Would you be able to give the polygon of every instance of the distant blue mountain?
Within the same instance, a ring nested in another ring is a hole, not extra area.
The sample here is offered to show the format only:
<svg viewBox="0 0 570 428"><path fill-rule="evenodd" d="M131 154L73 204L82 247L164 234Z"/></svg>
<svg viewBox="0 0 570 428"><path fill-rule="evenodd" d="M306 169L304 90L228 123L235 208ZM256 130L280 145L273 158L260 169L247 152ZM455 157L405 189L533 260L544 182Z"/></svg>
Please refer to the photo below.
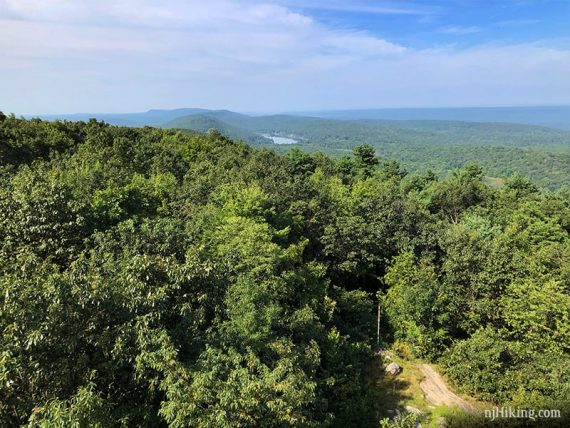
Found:
<svg viewBox="0 0 570 428"><path fill-rule="evenodd" d="M532 107L490 107L456 108L395 108L325 111L314 111L289 113L299 116L313 116L330 119L357 120L361 119L406 120L435 120L481 122L499 122L535 125L570 130L570 106L534 106Z"/></svg>
<svg viewBox="0 0 570 428"><path fill-rule="evenodd" d="M315 118L343 120L431 121L450 121L523 124L570 130L570 106L536 106L534 107L490 107L456 108L396 108L298 112L288 113L288 116L309 116ZM193 115L204 115L214 117L234 126L238 126L251 129L258 127L259 121L254 117L226 110L210 110L198 108L182 108L169 110L152 109L146 112L117 114L103 113L87 113L29 116L25 117L38 117L49 120L86 120L93 118L115 125L132 126L161 126L177 118ZM262 117L279 119L286 116L275 115Z"/></svg>
<svg viewBox="0 0 570 428"><path fill-rule="evenodd" d="M166 110L156 109L150 110L146 112L117 114L107 113L87 113L65 114L26 116L29 117L39 117L43 119L50 120L86 121L92 118L103 121L113 125L130 126L134 127L145 126L160 126L172 120L182 116L201 114L209 112L209 110L197 108L182 108L178 109Z"/></svg>

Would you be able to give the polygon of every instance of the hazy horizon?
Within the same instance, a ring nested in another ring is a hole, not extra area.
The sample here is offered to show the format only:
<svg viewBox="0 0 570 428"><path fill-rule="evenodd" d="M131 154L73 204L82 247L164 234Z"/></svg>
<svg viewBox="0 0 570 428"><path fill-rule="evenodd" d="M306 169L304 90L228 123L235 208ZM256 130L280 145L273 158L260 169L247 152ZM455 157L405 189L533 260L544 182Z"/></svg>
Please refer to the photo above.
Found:
<svg viewBox="0 0 570 428"><path fill-rule="evenodd" d="M250 112L331 111L394 108L449 108L491 106L570 106L570 2L550 0L481 1L477 2L434 0L415 2L382 0L374 1L272 0L212 1L156 0L0 0L0 92L2 96L0 109L19 114L70 114L74 112L117 113L199 106L203 108Z"/></svg>
<svg viewBox="0 0 570 428"><path fill-rule="evenodd" d="M362 112L371 111L428 110L473 110L512 109L555 108L570 108L570 103L566 104L522 105L475 105L471 106L467 105L455 106L415 106L393 107L371 107L365 108L355 107L331 109L322 109L304 110L298 109L283 111L270 110L248 111L244 111L236 110L224 107L215 108L208 108L200 106L182 106L170 108L155 107L143 108L131 111L65 111L52 113L32 112L14 112L7 110L2 112L6 114L13 114L26 117L63 116L97 114L122 115L125 114L142 114L154 111L170 111L192 109L210 111L229 111L246 115L270 115L283 114L302 115L316 113Z"/></svg>

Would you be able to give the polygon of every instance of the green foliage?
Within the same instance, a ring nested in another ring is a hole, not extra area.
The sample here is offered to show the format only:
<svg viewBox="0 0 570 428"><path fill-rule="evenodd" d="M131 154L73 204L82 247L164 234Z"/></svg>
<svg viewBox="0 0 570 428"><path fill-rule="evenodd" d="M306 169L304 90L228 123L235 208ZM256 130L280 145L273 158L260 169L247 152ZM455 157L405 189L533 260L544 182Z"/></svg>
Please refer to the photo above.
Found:
<svg viewBox="0 0 570 428"><path fill-rule="evenodd" d="M546 350L551 348L562 353L570 351L570 295L558 281L550 281L538 283L528 280L521 283L513 283L501 299L501 309L504 314L505 323L509 326L513 336L519 340L528 343L529 347L533 347L537 350Z"/></svg>
<svg viewBox="0 0 570 428"><path fill-rule="evenodd" d="M554 351L533 351L524 342L510 340L508 330L497 330L489 328L477 330L469 339L459 342L444 355L442 359L447 375L460 386L465 392L481 399L500 403L513 402L517 405L525 406L550 404L555 407L567 402L570 393L569 380L570 359Z"/></svg>
<svg viewBox="0 0 570 428"><path fill-rule="evenodd" d="M84 233L84 220L77 205L71 198L70 189L64 184L58 181L57 176L41 167L33 168L23 167L18 173L13 176L8 189L0 191L0 236L2 243L0 249L0 257L12 257L19 253L24 254L34 253L41 258L51 258L61 264L67 263L81 246Z"/></svg>
<svg viewBox="0 0 570 428"><path fill-rule="evenodd" d="M446 373L451 379L459 383L459 379L465 392L484 400L497 400L504 403L509 400L508 392L511 386L508 384L510 379L511 371L524 357L525 350L521 343L507 341L507 332L503 330L495 330L491 328L477 330L468 340L457 343L444 357L443 361Z"/></svg>
<svg viewBox="0 0 570 428"><path fill-rule="evenodd" d="M411 413L404 413L397 416L393 419L385 418L380 421L380 428L415 428L418 424L420 419L417 414Z"/></svg>
<svg viewBox="0 0 570 428"><path fill-rule="evenodd" d="M450 222L457 223L462 212L470 207L481 203L487 199L485 194L488 190L484 185L481 180L483 174L481 168L474 166L469 166L464 169L453 171L452 175L446 180L436 183L432 198L432 208L445 215Z"/></svg>
<svg viewBox="0 0 570 428"><path fill-rule="evenodd" d="M378 426L378 401L369 369L376 337L376 307L381 301L382 341L405 340L416 355L440 361L450 379L478 397L500 402L561 404L569 401L570 198L567 191L543 192L521 177L512 177L501 190L487 187L480 167L470 166L439 180L435 174L407 175L396 161L378 161L373 145L361 145L341 160L295 150L284 156L231 141L216 130L203 135L151 128L134 129L114 127L92 120L86 123L28 121L0 115L0 426L202 426Z"/></svg>
<svg viewBox="0 0 570 428"><path fill-rule="evenodd" d="M361 172L363 176L368 177L371 175L374 168L379 163L376 157L375 153L375 149L371 146L367 144L363 144L358 146L353 149L353 153L357 167Z"/></svg>
<svg viewBox="0 0 570 428"><path fill-rule="evenodd" d="M57 399L47 403L45 406L34 409L27 426L30 428L47 428L52 427L103 428L113 426L113 422L108 413L109 407L102 398L93 392L93 385L81 388L71 399L63 401Z"/></svg>
<svg viewBox="0 0 570 428"><path fill-rule="evenodd" d="M412 252L406 252L396 257L393 264L388 270L384 279L388 289L382 303L385 308L387 319L396 339L404 340L412 344L414 353L418 356L433 356L438 354L442 351L448 335L446 328L446 316L437 276L432 263L428 259L416 264Z"/></svg>
<svg viewBox="0 0 570 428"><path fill-rule="evenodd" d="M171 427L181 427L194 426L201 427L300 426L315 425L311 420L310 404L315 400L315 383L310 380L300 366L297 358L291 354L291 348L285 343L275 343L271 345L276 355L275 363L270 366L263 364L253 352L240 353L233 349L223 351L209 348L202 354L195 368L195 373L187 383L183 379L172 379L172 383L165 386L168 399L159 410Z"/></svg>

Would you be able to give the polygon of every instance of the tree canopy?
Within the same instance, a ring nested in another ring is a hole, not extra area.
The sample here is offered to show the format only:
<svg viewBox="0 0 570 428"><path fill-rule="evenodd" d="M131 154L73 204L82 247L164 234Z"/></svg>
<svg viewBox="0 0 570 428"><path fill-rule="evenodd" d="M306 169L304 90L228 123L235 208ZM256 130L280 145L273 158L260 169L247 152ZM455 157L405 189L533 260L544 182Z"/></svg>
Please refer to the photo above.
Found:
<svg viewBox="0 0 570 428"><path fill-rule="evenodd" d="M485 185L483 169L471 164L440 180L435 174L409 175L397 163L379 157L371 146L359 146L352 156L340 159L294 150L285 155L231 141L217 131L192 135L172 130L115 127L99 122L48 122L0 116L0 424L4 426L100 426L237 427L378 426L378 397L368 369L374 357L377 303L384 307L381 342L406 341L417 356L439 362L450 379L473 396L498 403L546 403L561 406L570 401L570 192L564 188L554 192L540 191L526 179L513 175L501 189Z"/></svg>

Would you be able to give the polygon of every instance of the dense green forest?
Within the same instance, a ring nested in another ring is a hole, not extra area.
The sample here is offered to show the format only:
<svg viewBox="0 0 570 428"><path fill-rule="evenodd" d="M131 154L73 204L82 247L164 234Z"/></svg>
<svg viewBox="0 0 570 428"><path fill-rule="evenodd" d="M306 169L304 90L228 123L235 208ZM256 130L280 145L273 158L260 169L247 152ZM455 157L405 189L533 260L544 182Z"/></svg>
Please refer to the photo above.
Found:
<svg viewBox="0 0 570 428"><path fill-rule="evenodd" d="M252 145L271 146L272 142L263 139L262 134L290 137L298 141L298 146L304 150L313 152L320 151L334 157L342 156L358 145L364 143L371 144L382 156L399 161L403 168L412 173L426 173L429 169L442 177L465 164L475 162L483 166L489 175L502 178L517 173L531 179L536 185L552 190L570 182L570 132L537 126L503 123L482 123L451 121L403 120L332 120L313 117L302 117L281 115L252 117L227 111L211 111L190 114L168 122L163 126L200 131L214 128L233 139L242 140ZM283 152L289 148L279 148Z"/></svg>
<svg viewBox="0 0 570 428"><path fill-rule="evenodd" d="M114 127L98 121L70 122L26 120L0 115L0 425L38 427L143 426L152 427L379 427L382 394L376 381L379 356L375 354L377 306L381 307L380 347L407 347L414 357L437 363L456 389L490 404L562 409L564 419L553 421L567 427L570 404L570 189L543 190L515 173L499 189L486 186L482 167L462 164L442 178L432 172L410 174L397 162L363 143L341 158L294 149L281 153L232 141L218 132L192 134L170 129Z"/></svg>

